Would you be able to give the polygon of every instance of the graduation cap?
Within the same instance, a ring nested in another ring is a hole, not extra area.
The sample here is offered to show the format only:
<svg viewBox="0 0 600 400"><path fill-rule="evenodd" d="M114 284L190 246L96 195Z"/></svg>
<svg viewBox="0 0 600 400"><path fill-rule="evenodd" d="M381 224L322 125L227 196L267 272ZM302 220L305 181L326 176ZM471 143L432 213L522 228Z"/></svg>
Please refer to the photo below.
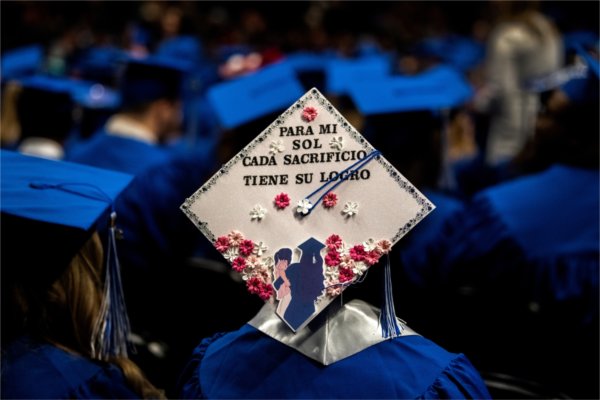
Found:
<svg viewBox="0 0 600 400"><path fill-rule="evenodd" d="M1 67L1 76L3 82L8 80L20 78L33 74L41 68L44 58L44 51L42 46L38 45L33 45L31 46L23 47L4 52L0 59Z"/></svg>
<svg viewBox="0 0 600 400"><path fill-rule="evenodd" d="M348 82L348 92L360 112L364 115L384 114L423 110L437 110L455 107L466 102L473 94L472 88L461 73L451 67L445 66L439 66L430 69L418 75L410 76L393 76L370 82L364 82L356 80Z"/></svg>
<svg viewBox="0 0 600 400"><path fill-rule="evenodd" d="M216 85L210 88L207 94L207 98L221 125L226 128L231 129L252 121L269 114L283 110L302 95L304 91L290 66L283 64L276 64L266 67L250 75Z"/></svg>
<svg viewBox="0 0 600 400"><path fill-rule="evenodd" d="M131 58L127 61L122 74L120 77L119 90L122 102L122 107L126 108L133 107L163 98L174 100L180 98L184 75L192 65L185 60L178 60L168 57L147 57L145 58Z"/></svg>
<svg viewBox="0 0 600 400"><path fill-rule="evenodd" d="M430 57L438 59L439 61L450 65L461 71L467 71L476 66L483 60L485 53L485 49L484 45L470 38L457 35L446 35L448 36L432 37L423 40L416 46L415 53L422 57Z"/></svg>
<svg viewBox="0 0 600 400"><path fill-rule="evenodd" d="M349 285L363 279L368 269L390 250L392 246L433 209L433 205L360 135L318 90L313 88L294 103L191 196L180 207L247 283L248 290L265 300L277 303L276 312L292 331L299 332ZM268 91L273 90L270 85L256 86ZM393 315L393 309L381 315ZM397 327L384 333L397 332Z"/></svg>
<svg viewBox="0 0 600 400"><path fill-rule="evenodd" d="M424 181L419 184L433 184L432 180L439 180L436 184L443 188L452 189L455 184L447 153L447 131L449 123L449 110L465 103L473 96L473 90L462 74L452 67L441 64L415 76L395 76L372 82L354 82L349 85L349 94L360 112L368 118L365 129L369 132L370 137L376 137L386 145L391 145L401 151L395 151L397 165L414 163L415 157L421 157L417 161L424 164L421 174ZM443 131L438 153L434 155L433 138L426 133L434 131L433 124L438 122L437 114L441 117Z"/></svg>
<svg viewBox="0 0 600 400"><path fill-rule="evenodd" d="M331 60L327 63L326 72L326 92L337 95L347 94L349 87L352 83L357 81L366 82L376 81L388 76L391 72L391 61L389 57L385 55L376 55L372 56L354 59L337 59Z"/></svg>
<svg viewBox="0 0 600 400"><path fill-rule="evenodd" d="M108 226L114 218L111 208L115 199L128 185L133 178L128 175L68 162L48 160L3 150L0 154L2 165L1 173L2 257L3 279L14 280L43 289L48 287L63 273L82 246L100 226ZM126 355L125 344L128 326L116 257L114 225L109 228L110 234L106 251L107 263L105 293L103 312L99 318L93 347L98 358L105 358L111 355Z"/></svg>
<svg viewBox="0 0 600 400"><path fill-rule="evenodd" d="M17 100L17 108L21 129L21 138L32 136L50 138L60 142L64 141L70 133L73 125L73 110L74 104L72 94L72 82L67 79L38 75L22 78L18 82L22 89Z"/></svg>

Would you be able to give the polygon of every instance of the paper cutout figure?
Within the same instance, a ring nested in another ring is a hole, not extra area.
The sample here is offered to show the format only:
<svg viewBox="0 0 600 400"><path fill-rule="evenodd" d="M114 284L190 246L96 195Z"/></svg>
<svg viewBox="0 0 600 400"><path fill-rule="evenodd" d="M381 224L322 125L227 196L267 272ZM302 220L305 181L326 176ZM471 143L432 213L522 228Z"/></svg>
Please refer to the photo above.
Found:
<svg viewBox="0 0 600 400"><path fill-rule="evenodd" d="M287 279L290 283L291 299L283 315L278 311L278 315L295 331L316 311L315 302L324 289L323 259L319 252L327 246L313 238L311 238L298 246L301 252L300 261L289 266L285 272Z"/></svg>

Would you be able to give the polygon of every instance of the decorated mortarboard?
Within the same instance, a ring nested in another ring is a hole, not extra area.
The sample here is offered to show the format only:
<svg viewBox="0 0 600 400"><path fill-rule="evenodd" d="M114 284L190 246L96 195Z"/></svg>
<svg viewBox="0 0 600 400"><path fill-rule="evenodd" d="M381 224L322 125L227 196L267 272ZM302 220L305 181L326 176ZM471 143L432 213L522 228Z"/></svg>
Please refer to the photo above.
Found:
<svg viewBox="0 0 600 400"><path fill-rule="evenodd" d="M455 107L467 101L473 94L473 90L462 74L450 67L444 66L439 66L415 76L396 76L369 82L355 81L349 84L348 89L349 94L360 112L364 115L382 114L422 110L437 110Z"/></svg>
<svg viewBox="0 0 600 400"><path fill-rule="evenodd" d="M4 277L10 276L25 279L37 285L49 285L62 274L81 247L98 227L110 225L106 256L107 268L105 272L105 297L99 319L95 328L92 346L95 357L104 359L112 355L126 355L126 337L129 329L119 275L119 267L116 259L114 215L111 211L114 200L131 182L133 176L78 164L26 156L16 152L0 150L1 169L2 259Z"/></svg>
<svg viewBox="0 0 600 400"><path fill-rule="evenodd" d="M328 61L326 69L326 91L332 94L339 95L346 94L350 85L354 82L361 81L365 81L369 82L379 80L388 76L391 72L391 62L389 57L385 55L373 55L373 56L351 59L335 59Z"/></svg>
<svg viewBox="0 0 600 400"><path fill-rule="evenodd" d="M250 75L231 81L215 85L208 90L207 97L221 125L226 128L232 129L274 112L280 112L301 96L304 90L289 65L281 64L275 64L264 68Z"/></svg>
<svg viewBox="0 0 600 400"><path fill-rule="evenodd" d="M249 291L260 296L263 300L277 303L276 312L292 331L300 331L349 285L363 279L367 271L399 240L433 209L433 205L387 161L381 153L367 142L318 90L313 88L294 103L190 197L185 202L181 208L207 238L243 278Z"/></svg>

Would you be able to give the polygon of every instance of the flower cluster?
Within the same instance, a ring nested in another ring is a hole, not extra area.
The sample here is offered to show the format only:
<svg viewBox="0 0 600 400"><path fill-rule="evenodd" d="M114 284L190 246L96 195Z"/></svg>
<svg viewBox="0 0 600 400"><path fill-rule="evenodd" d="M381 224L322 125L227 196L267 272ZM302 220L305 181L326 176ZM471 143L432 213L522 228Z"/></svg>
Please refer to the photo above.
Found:
<svg viewBox="0 0 600 400"><path fill-rule="evenodd" d="M316 108L308 106L303 109L302 113L302 117L305 121L310 122L314 120L317 116L318 113Z"/></svg>
<svg viewBox="0 0 600 400"><path fill-rule="evenodd" d="M345 244L340 236L336 234L333 234L326 239L327 253L325 257L325 263L327 266L325 273L326 295L330 297L334 297L340 294L344 287L360 278L370 266L376 264L381 256L388 253L391 249L392 245L390 241L385 239L377 241L371 239L361 244L354 245L350 247Z"/></svg>
<svg viewBox="0 0 600 400"><path fill-rule="evenodd" d="M271 274L272 268L272 258L261 258L262 253L267 250L266 246L260 241L257 245L251 240L244 237L242 233L234 230L227 235L218 237L214 244L216 248L231 264L233 269L237 272L242 274L242 278L246 283L247 289L250 293L255 294L265 301L270 299L274 293Z"/></svg>

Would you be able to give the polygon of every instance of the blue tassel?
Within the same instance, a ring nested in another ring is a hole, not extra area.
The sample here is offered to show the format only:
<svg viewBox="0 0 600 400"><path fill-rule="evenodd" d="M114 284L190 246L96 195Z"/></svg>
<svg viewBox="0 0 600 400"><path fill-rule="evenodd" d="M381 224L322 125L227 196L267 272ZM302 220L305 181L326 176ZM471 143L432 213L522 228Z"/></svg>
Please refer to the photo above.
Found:
<svg viewBox="0 0 600 400"><path fill-rule="evenodd" d="M130 331L130 325L127 313L120 273L120 267L117 255L116 246L116 227L115 225L116 213L111 213L111 225L109 230L104 289L104 294L100 312L93 331L91 347L92 353L92 357L97 359L106 360L112 357L127 357L129 344L128 339Z"/></svg>
<svg viewBox="0 0 600 400"><path fill-rule="evenodd" d="M386 255L386 262L384 268L384 290L383 303L381 308L380 321L382 332L382 337L387 338L395 338L401 335L402 329L403 329L398 323L395 311L392 289L391 270L389 255Z"/></svg>

